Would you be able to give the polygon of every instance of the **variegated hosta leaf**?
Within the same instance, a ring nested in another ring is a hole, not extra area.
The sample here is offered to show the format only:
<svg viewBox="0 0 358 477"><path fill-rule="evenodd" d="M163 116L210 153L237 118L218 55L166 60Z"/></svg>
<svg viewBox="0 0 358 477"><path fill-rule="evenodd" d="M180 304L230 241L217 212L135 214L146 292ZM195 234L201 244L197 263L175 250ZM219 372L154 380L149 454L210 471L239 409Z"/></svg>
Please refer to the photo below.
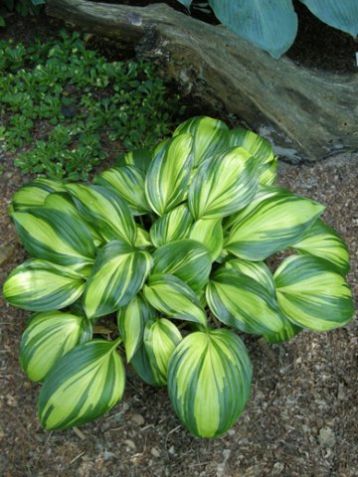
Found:
<svg viewBox="0 0 358 477"><path fill-rule="evenodd" d="M208 249L200 243L195 240L185 239L169 243L158 248L153 255L153 267L152 274L167 274L174 275L182 280L196 292L200 292L204 287L208 281L212 262Z"/></svg>
<svg viewBox="0 0 358 477"><path fill-rule="evenodd" d="M47 196L51 193L65 190L63 184L56 181L43 178L38 178L30 183L22 187L13 195L12 199L10 212L15 211L19 211L34 207L39 207L43 205Z"/></svg>
<svg viewBox="0 0 358 477"><path fill-rule="evenodd" d="M108 169L95 178L95 183L103 186L111 188L118 194L128 203L131 210L134 215L141 215L150 212L151 210L147 201L144 190L144 173L139 169L134 166L127 165L125 166Z"/></svg>
<svg viewBox="0 0 358 477"><path fill-rule="evenodd" d="M66 187L73 197L80 214L88 221L94 224L98 227L98 231L107 241L111 240L122 239L131 244L135 244L137 229L128 205L119 195L104 187L100 186L89 186L82 184L68 184Z"/></svg>
<svg viewBox="0 0 358 477"><path fill-rule="evenodd" d="M223 245L223 236L222 219L201 219L196 221L193 225L191 229L189 237L203 244L207 248L210 253L212 261L214 261L218 258L222 251Z"/></svg>
<svg viewBox="0 0 358 477"><path fill-rule="evenodd" d="M172 355L174 350L182 339L181 333L173 323L166 319L163 318L150 321L146 324L144 332L144 345L148 357L155 381L157 385L165 385L167 381L168 366L169 360Z"/></svg>
<svg viewBox="0 0 358 477"><path fill-rule="evenodd" d="M169 395L175 412L186 427L196 436L210 438L223 434L235 423L243 410L250 393L250 388L252 376L252 367L244 344L233 332L223 329L217 329L204 332L195 332L185 337L175 349L169 363L168 380Z"/></svg>
<svg viewBox="0 0 358 477"><path fill-rule="evenodd" d="M76 219L73 215L53 209L43 208L34 208L28 211L16 212L12 215L16 228L18 234L26 250L34 257L52 261L61 265L71 265L82 266L93 263L96 251L91 232L84 221Z"/></svg>
<svg viewBox="0 0 358 477"><path fill-rule="evenodd" d="M140 248L146 248L152 246L152 241L151 243L150 235L146 230L139 226L137 226L137 230L135 243L135 247Z"/></svg>
<svg viewBox="0 0 358 477"><path fill-rule="evenodd" d="M272 254L293 245L313 223L324 210L324 206L314 201L297 196L283 189L280 193L275 193L270 196L254 202L235 216L232 227L228 234L225 247L230 253L242 258L255 261L263 260Z"/></svg>
<svg viewBox="0 0 358 477"><path fill-rule="evenodd" d="M291 256L283 261L276 271L274 276L276 285L278 303L284 314L294 323L300 326L317 331L326 331L344 325L352 319L354 309L351 291L346 281L329 262L313 256Z"/></svg>
<svg viewBox="0 0 358 477"><path fill-rule="evenodd" d="M258 334L264 334L267 332L278 332L282 329L283 323L273 293L269 291L260 283L249 276L243 274L233 269L222 269L217 271L212 278L209 283L206 290L206 298L210 309L215 316L222 322L227 325L247 333Z"/></svg>
<svg viewBox="0 0 358 477"><path fill-rule="evenodd" d="M161 216L172 209L185 199L187 192L193 160L192 149L192 138L190 134L181 134L172 139L160 144L156 149L147 173L145 183L145 190L148 202L155 213Z"/></svg>
<svg viewBox="0 0 358 477"><path fill-rule="evenodd" d="M275 286L272 273L268 267L264 262L256 262L245 260L238 258L234 258L226 261L225 264L225 268L237 271L252 278L263 285L266 289L274 295L275 293Z"/></svg>
<svg viewBox="0 0 358 477"><path fill-rule="evenodd" d="M272 147L269 141L262 137L251 131L240 127L236 127L235 129L229 131L228 136L228 143L229 147L235 147L240 146L242 147L253 156L257 157L261 163L267 163L273 161L275 157Z"/></svg>
<svg viewBox="0 0 358 477"><path fill-rule="evenodd" d="M139 169L143 172L146 173L152 160L153 155L153 151L143 148L132 151L128 152L121 157L119 161L119 166L127 165L134 166Z"/></svg>
<svg viewBox="0 0 358 477"><path fill-rule="evenodd" d="M229 129L225 123L219 120L210 117L200 116L189 119L178 126L173 135L176 136L183 133L190 133L193 137L193 144L194 162L193 166L196 167L202 162L212 156L224 151L230 147L228 143L228 135Z"/></svg>
<svg viewBox="0 0 358 477"><path fill-rule="evenodd" d="M280 332L268 332L263 335L266 341L272 344L278 344L283 342L288 341L294 337L302 331L302 327L295 324L290 321L282 315L281 317L283 321L283 326Z"/></svg>
<svg viewBox="0 0 358 477"><path fill-rule="evenodd" d="M82 275L70 269L53 263L38 259L30 259L13 270L5 282L3 289L3 293L7 301L14 306L32 311L50 311L63 308L73 303L82 295L84 288L84 281Z"/></svg>
<svg viewBox="0 0 358 477"><path fill-rule="evenodd" d="M57 210L61 212L70 214L74 217L77 222L82 222L83 220L79 212L75 206L72 200L70 195L66 192L56 192L54 193L50 193L45 200L44 207ZM103 238L99 235L94 226L88 222L86 222L86 225L92 235L93 241L96 247L97 247L103 244Z"/></svg>
<svg viewBox="0 0 358 477"><path fill-rule="evenodd" d="M336 266L339 271L344 274L348 273L349 269L349 255L347 247L343 239L330 227L321 220L319 218L304 234L298 242L292 245L293 248L298 250L303 253L313 255L329 261Z"/></svg>
<svg viewBox="0 0 358 477"><path fill-rule="evenodd" d="M38 406L41 424L46 429L61 429L76 426L93 420L111 409L122 398L125 382L125 371L120 357L116 350L119 341L112 342L101 340L93 340L76 347L57 362L45 380L40 392Z"/></svg>
<svg viewBox="0 0 358 477"><path fill-rule="evenodd" d="M212 157L201 163L190 187L188 199L189 207L193 215L196 220L203 219L221 218L234 213L243 208L253 199L258 185L257 168L257 160L249 155L245 150L239 147L231 149L221 155Z"/></svg>
<svg viewBox="0 0 358 477"><path fill-rule="evenodd" d="M117 314L117 322L120 333L124 343L127 360L129 362L142 343L145 323L151 318L154 318L155 314L154 310L138 295L128 303L128 305L120 309Z"/></svg>
<svg viewBox="0 0 358 477"><path fill-rule="evenodd" d="M260 167L259 182L262 185L266 186L270 186L274 184L277 178L278 161L276 157L273 161L264 164Z"/></svg>
<svg viewBox="0 0 358 477"><path fill-rule="evenodd" d="M146 278L150 271L152 264L151 256L146 252L141 250L135 249L124 242L118 241L112 241L107 244L100 250L95 263L92 274L87 282L84 297L84 307L87 317L93 319L111 313L128 304L133 297L139 292L143 285Z"/></svg>
<svg viewBox="0 0 358 477"><path fill-rule="evenodd" d="M142 380L148 384L153 386L157 385L155 377L152 370L148 356L143 343L138 347L132 358L130 363L135 371Z"/></svg>
<svg viewBox="0 0 358 477"><path fill-rule="evenodd" d="M192 289L184 282L175 276L171 275L151 275L149 279L148 284L143 287L144 295L150 304L154 308L170 317L187 321L195 322L200 324L206 326L206 315L197 297Z"/></svg>
<svg viewBox="0 0 358 477"><path fill-rule="evenodd" d="M153 244L157 247L176 240L188 238L191 226L194 220L186 204L182 204L157 219L153 224L150 230L150 234Z"/></svg>
<svg viewBox="0 0 358 477"><path fill-rule="evenodd" d="M79 343L91 339L92 335L92 331L91 324L84 317L68 313L57 311L51 311L34 315L28 325L22 337L20 348L20 365L31 381L42 381L46 376L57 361Z"/></svg>

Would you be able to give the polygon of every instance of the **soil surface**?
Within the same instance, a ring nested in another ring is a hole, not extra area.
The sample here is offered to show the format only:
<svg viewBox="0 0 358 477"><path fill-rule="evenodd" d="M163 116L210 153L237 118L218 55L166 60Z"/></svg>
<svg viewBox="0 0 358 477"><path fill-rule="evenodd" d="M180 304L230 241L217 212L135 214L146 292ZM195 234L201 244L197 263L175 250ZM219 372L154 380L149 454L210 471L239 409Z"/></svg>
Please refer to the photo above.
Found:
<svg viewBox="0 0 358 477"><path fill-rule="evenodd" d="M47 432L41 429L36 414L37 385L30 383L18 366L18 347L28 313L10 307L0 297L0 477L194 477L356 477L358 473L358 378L358 325L356 320L342 329L320 334L303 332L290 342L280 346L270 346L252 337L244 336L254 367L253 396L237 425L224 436L215 440L201 440L194 438L181 426L173 413L165 390L154 389L141 382L129 368L125 395L122 402L103 418L77 429L58 432ZM354 294L358 296L358 155L344 154L310 165L295 166L280 162L279 182L297 193L316 199L327 206L324 218L343 235L350 247L352 266L349 278ZM10 271L25 259L25 254L16 237L15 231L6 213L12 194L30 178L22 175L13 167L11 159L0 152L4 173L0 178L0 284Z"/></svg>

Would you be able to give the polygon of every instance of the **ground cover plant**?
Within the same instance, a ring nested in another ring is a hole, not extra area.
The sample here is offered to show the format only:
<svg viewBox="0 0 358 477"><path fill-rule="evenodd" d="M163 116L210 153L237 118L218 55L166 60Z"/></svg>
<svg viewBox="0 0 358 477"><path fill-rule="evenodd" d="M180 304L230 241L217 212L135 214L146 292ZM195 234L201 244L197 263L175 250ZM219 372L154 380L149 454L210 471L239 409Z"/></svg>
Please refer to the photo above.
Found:
<svg viewBox="0 0 358 477"><path fill-rule="evenodd" d="M86 179L94 167L107 158L110 151L152 146L172 130L174 118L179 118L184 108L178 105L178 96L159 78L155 67L151 63L132 61L109 61L97 51L87 48L86 40L76 33L70 34L63 31L59 37L48 41L39 40L30 46L6 41L0 42L0 143L6 151L16 153L15 164L25 173L45 174L49 178L67 178L71 180Z"/></svg>
<svg viewBox="0 0 358 477"><path fill-rule="evenodd" d="M290 339L302 330L327 331L346 324L354 315L351 292L345 278L349 266L347 249L342 239L320 219L324 206L312 200L298 196L275 185L277 161L268 142L251 132L240 128L230 130L223 122L200 116L187 121L175 130L173 137L159 144L153 152L127 153L121 164L96 176L92 184L53 181L40 178L19 190L13 197L10 212L20 238L31 258L13 270L4 285L3 294L12 305L34 312L21 341L20 359L22 367L32 381L42 382L38 406L41 423L47 429L67 428L95 419L114 406L122 397L125 380L123 354L143 380L155 386L167 386L173 408L184 425L196 436L215 437L225 432L236 422L249 397L252 372L249 356L239 334L246 333L264 337L268 342L277 343ZM272 272L265 262L271 256L288 248L291 252ZM100 336L107 323L112 325L114 313L116 317L116 330L109 326L110 340Z"/></svg>

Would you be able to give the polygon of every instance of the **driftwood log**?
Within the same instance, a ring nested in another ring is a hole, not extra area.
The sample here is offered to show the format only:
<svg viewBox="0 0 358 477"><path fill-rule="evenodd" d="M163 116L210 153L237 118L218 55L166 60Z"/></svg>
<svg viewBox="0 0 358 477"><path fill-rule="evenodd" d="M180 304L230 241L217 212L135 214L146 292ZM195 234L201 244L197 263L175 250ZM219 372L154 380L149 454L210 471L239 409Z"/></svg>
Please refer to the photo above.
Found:
<svg viewBox="0 0 358 477"><path fill-rule="evenodd" d="M209 25L173 9L165 4L153 4L141 7L95 3L85 0L47 0L47 10L48 14L97 34L116 40L125 48L134 48L138 57L160 62L166 76L179 82L184 91L200 97L215 108L224 106L228 112L238 115L242 121L274 142L278 153L292 160L302 159L312 161L325 158L338 151L358 149L358 75L339 75L311 70L298 66L286 57L276 60L230 32L222 26Z"/></svg>

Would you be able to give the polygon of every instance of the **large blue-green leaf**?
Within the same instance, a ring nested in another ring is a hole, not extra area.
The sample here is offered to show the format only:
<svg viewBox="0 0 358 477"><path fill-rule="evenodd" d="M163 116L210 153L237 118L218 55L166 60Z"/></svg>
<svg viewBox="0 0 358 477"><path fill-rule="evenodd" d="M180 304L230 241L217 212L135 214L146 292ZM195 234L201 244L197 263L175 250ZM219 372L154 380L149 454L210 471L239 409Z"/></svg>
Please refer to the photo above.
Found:
<svg viewBox="0 0 358 477"><path fill-rule="evenodd" d="M75 426L93 420L112 408L122 398L125 382L125 371L120 357L116 350L119 341L113 342L101 340L93 340L76 347L57 362L45 380L40 392L38 406L40 420L43 427L47 429L61 429Z"/></svg>
<svg viewBox="0 0 358 477"><path fill-rule="evenodd" d="M226 26L235 33L249 41L255 45L269 52L273 57L278 58L291 46L296 36L298 23L296 14L293 7L292 0L209 0L209 4L213 9L218 19Z"/></svg>
<svg viewBox="0 0 358 477"><path fill-rule="evenodd" d="M303 3L311 10L311 12L324 22L331 26L348 33L354 36L358 35L358 0L299 0Z"/></svg>
<svg viewBox="0 0 358 477"><path fill-rule="evenodd" d="M332 264L318 257L308 256L292 256L284 260L276 271L274 276L277 292L277 297L280 308L288 319L299 326L318 331L326 331L346 324L352 319L354 312L352 293L346 281Z"/></svg>
<svg viewBox="0 0 358 477"><path fill-rule="evenodd" d="M147 252L136 249L121 241L112 241L105 245L99 253L94 266L93 271L86 285L84 297L84 308L87 316L92 319L111 313L128 304L141 289L152 265L152 258Z"/></svg>
<svg viewBox="0 0 358 477"><path fill-rule="evenodd" d="M242 411L249 396L252 374L252 367L245 346L238 336L229 330L219 329L191 333L183 339L175 349L169 363L168 380L168 391L175 412L186 427L196 436L209 438L217 436L227 431L237 420Z"/></svg>

